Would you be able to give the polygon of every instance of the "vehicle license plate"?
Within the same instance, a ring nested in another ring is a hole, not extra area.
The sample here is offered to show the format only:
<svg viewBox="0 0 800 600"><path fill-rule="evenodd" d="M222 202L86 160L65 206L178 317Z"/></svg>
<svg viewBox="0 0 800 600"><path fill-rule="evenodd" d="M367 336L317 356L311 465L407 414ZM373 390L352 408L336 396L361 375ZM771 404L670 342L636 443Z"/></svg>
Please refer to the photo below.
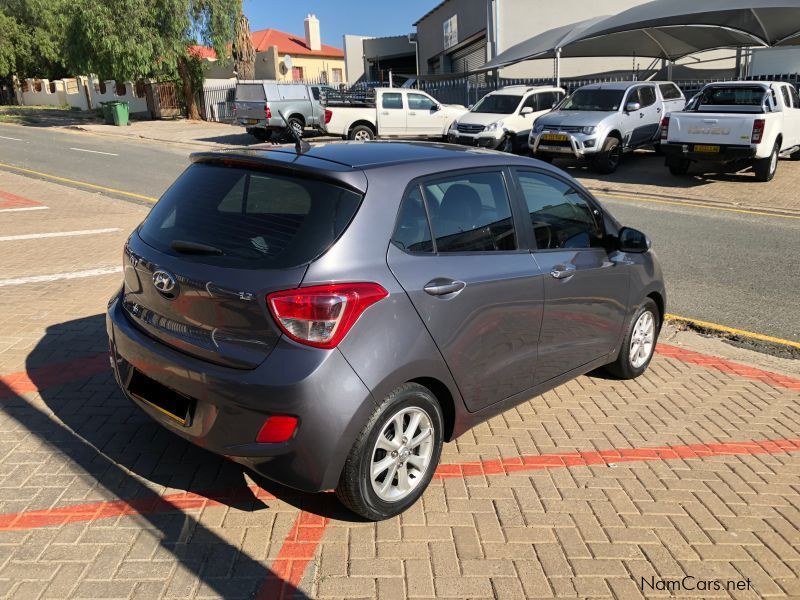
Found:
<svg viewBox="0 0 800 600"><path fill-rule="evenodd" d="M568 136L564 134L559 134L547 133L542 136L543 141L556 141L565 142L569 140Z"/></svg>
<svg viewBox="0 0 800 600"><path fill-rule="evenodd" d="M694 145L694 152L705 153L719 153L721 147L717 145Z"/></svg>
<svg viewBox="0 0 800 600"><path fill-rule="evenodd" d="M258 123L258 120L256 119L246 119L243 121L247 124L254 124Z"/></svg>

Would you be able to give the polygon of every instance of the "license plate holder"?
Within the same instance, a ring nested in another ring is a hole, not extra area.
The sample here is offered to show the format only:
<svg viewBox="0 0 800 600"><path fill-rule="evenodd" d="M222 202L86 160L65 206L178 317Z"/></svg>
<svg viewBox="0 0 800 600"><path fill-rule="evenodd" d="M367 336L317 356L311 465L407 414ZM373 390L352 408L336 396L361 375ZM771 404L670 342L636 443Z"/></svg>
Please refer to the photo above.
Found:
<svg viewBox="0 0 800 600"><path fill-rule="evenodd" d="M721 146L717 145L695 144L693 148L694 152L703 153L707 153L711 154L720 152L720 147Z"/></svg>

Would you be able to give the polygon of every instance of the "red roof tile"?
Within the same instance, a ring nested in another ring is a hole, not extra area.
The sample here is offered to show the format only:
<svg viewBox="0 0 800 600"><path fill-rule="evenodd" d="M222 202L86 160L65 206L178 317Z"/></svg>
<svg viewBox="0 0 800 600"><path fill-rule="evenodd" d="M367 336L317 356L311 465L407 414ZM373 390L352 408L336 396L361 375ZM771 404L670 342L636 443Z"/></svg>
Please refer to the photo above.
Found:
<svg viewBox="0 0 800 600"><path fill-rule="evenodd" d="M213 48L208 47L199 45L193 45L188 47L188 53L193 56L203 59L216 59L217 57L216 53Z"/></svg>
<svg viewBox="0 0 800 600"><path fill-rule="evenodd" d="M306 44L304 37L273 29L263 29L251 33L254 48L256 52L263 52L267 50L272 46L277 46L279 54L285 54L303 56L313 56L337 58L344 58L344 53L342 49L327 45L322 44L320 50L313 51Z"/></svg>

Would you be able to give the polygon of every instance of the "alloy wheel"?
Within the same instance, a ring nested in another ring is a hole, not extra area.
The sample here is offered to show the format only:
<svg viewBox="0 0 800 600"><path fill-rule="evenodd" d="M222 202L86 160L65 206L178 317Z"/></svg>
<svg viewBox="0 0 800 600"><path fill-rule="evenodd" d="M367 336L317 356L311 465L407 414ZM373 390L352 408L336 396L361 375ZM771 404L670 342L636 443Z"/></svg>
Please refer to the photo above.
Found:
<svg viewBox="0 0 800 600"><path fill-rule="evenodd" d="M632 367L639 370L650 358L653 351L655 339L655 319L653 313L649 311L645 311L639 317L635 323L631 338L629 358Z"/></svg>
<svg viewBox="0 0 800 600"><path fill-rule="evenodd" d="M371 485L376 495L385 502L396 502L408 496L424 478L431 465L434 445L433 426L430 417L426 411L417 407L407 407L394 414L386 423L379 434L372 452L369 468Z"/></svg>

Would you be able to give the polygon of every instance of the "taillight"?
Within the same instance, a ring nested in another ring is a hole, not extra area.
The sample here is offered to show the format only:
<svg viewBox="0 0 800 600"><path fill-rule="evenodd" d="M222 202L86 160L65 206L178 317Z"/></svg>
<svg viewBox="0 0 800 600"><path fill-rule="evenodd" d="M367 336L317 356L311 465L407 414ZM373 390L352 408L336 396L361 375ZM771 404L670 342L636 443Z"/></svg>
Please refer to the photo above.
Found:
<svg viewBox="0 0 800 600"><path fill-rule="evenodd" d="M267 419L257 435L256 442L261 443L280 443L285 442L292 438L297 427L298 421L296 417L284 415L272 415Z"/></svg>
<svg viewBox="0 0 800 600"><path fill-rule="evenodd" d="M660 133L660 137L662 141L667 141L668 137L668 132L670 120L670 116L666 116L662 118L660 127L661 127Z"/></svg>
<svg viewBox="0 0 800 600"><path fill-rule="evenodd" d="M324 116L324 123L328 125L332 117L332 111L329 109L325 109Z"/></svg>
<svg viewBox="0 0 800 600"><path fill-rule="evenodd" d="M751 143L756 144L761 142L763 137L765 126L765 119L755 119L753 125L751 137Z"/></svg>
<svg viewBox="0 0 800 600"><path fill-rule="evenodd" d="M383 287L375 283L346 283L306 287L270 293L267 297L268 307L282 331L293 340L311 346L327 349L335 348L346 335L352 326L368 307L386 297L388 293Z"/></svg>
<svg viewBox="0 0 800 600"><path fill-rule="evenodd" d="M272 118L272 116L271 110L268 104L265 104L264 107L265 118L270 119Z"/></svg>

